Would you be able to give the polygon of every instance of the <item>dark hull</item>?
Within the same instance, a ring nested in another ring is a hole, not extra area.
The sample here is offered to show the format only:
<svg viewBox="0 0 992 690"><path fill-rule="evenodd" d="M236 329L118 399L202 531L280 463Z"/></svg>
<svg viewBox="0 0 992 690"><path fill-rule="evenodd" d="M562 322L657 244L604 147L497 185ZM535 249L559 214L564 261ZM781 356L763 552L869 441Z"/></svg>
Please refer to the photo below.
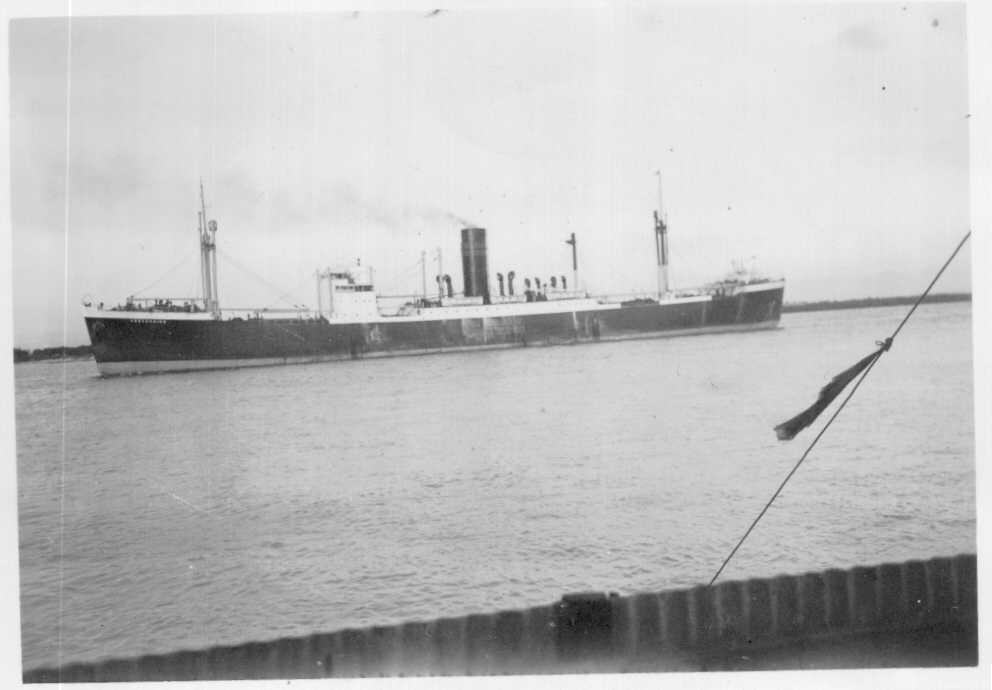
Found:
<svg viewBox="0 0 992 690"><path fill-rule="evenodd" d="M563 311L559 313L411 321L387 319L370 323L333 324L323 319L265 319L198 321L168 319L168 314L138 320L105 316L87 316L86 323L100 373L107 375L250 366L440 352L482 348L564 344L633 338L668 336L774 327L780 318L783 287L705 301L662 304L655 303L582 311Z"/></svg>

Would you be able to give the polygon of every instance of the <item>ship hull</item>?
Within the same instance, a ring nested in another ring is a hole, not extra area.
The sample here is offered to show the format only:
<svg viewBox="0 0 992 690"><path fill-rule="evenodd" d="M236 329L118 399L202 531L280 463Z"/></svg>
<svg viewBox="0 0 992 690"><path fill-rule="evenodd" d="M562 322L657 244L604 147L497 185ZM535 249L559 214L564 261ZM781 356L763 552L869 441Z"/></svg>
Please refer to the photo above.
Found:
<svg viewBox="0 0 992 690"><path fill-rule="evenodd" d="M726 297L628 305L604 305L593 309L572 310L563 301L561 311L477 317L408 319L386 317L372 322L337 323L323 319L265 319L193 320L170 319L167 314L148 314L141 319L104 312L85 317L99 373L108 376L262 366L517 347L558 345L643 338L668 337L776 328L780 317L783 287L753 290Z"/></svg>

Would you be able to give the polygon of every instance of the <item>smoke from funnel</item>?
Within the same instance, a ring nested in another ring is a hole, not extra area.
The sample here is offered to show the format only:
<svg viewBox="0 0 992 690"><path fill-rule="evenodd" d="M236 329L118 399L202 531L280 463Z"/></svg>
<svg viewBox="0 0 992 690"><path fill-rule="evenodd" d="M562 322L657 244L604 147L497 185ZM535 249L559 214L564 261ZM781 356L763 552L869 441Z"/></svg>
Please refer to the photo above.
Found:
<svg viewBox="0 0 992 690"><path fill-rule="evenodd" d="M457 215L449 211L442 212L446 218L453 221L462 227L477 227L476 223L472 221Z"/></svg>

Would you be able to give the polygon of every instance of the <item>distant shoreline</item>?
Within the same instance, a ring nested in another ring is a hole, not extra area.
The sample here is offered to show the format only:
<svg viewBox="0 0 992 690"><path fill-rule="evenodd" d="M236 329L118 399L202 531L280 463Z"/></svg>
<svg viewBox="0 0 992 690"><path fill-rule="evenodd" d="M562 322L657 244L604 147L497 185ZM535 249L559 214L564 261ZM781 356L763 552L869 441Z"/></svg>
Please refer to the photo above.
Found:
<svg viewBox="0 0 992 690"><path fill-rule="evenodd" d="M782 308L783 313L881 307L905 305L910 305L916 302L919 296L898 296L896 297L864 298L841 300L826 300L806 302L785 303ZM924 303L970 302L972 298L971 293L946 293L930 295L925 299Z"/></svg>
<svg viewBox="0 0 992 690"><path fill-rule="evenodd" d="M14 363L60 360L70 361L88 359L92 357L91 346L87 345L78 346L38 348L30 351L25 349L15 347L13 351Z"/></svg>
<svg viewBox="0 0 992 690"><path fill-rule="evenodd" d="M823 300L819 301L787 303L782 306L782 312L787 313L896 306L913 304L916 300L917 296L899 296L897 297L865 298L842 300ZM87 345L39 348L32 350L14 347L13 353L14 363L60 360L72 361L92 358L91 346ZM972 298L971 293L947 293L931 295L923 302L927 303L970 302Z"/></svg>

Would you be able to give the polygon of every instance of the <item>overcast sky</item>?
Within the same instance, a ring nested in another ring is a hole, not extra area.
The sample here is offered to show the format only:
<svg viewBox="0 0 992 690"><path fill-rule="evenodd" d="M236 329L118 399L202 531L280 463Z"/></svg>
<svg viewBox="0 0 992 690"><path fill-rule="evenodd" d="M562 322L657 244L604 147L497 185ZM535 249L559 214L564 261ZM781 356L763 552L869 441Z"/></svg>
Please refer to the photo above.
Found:
<svg viewBox="0 0 992 690"><path fill-rule="evenodd" d="M40 347L63 342L64 291L68 293L68 344L87 342L78 303L87 294L111 304L139 291L142 296L195 296L200 290L196 225L199 179L204 179L209 215L218 220L220 302L229 307L314 305L314 268L355 260L374 266L380 293L415 292L420 288L419 252L441 246L447 272L461 285L457 231L465 221L488 228L491 270L535 276L570 273L569 232L578 234L582 283L593 292L648 290L655 284L652 215L657 197L655 170L662 170L674 283L689 287L721 277L738 258L787 281L786 301L918 293L969 225L969 108L964 6L953 4L827 5L721 6L529 11L522 10L298 15L20 19L10 23L11 151L15 346ZM965 252L938 286L939 291L968 291L970 255Z"/></svg>

